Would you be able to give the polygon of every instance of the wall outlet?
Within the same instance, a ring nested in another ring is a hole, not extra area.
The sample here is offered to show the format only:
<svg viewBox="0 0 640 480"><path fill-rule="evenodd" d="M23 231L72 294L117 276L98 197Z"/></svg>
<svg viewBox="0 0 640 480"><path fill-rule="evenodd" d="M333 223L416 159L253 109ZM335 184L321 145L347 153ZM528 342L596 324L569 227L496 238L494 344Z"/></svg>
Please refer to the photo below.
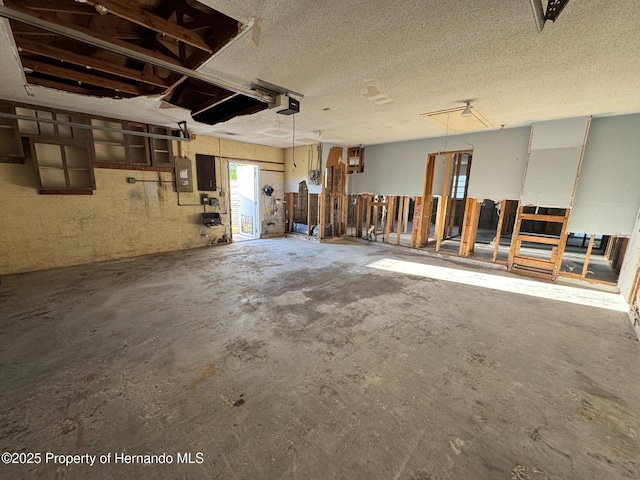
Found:
<svg viewBox="0 0 640 480"><path fill-rule="evenodd" d="M201 202L199 203L204 204L208 204L209 202L209 198L208 194L201 194L200 196Z"/></svg>

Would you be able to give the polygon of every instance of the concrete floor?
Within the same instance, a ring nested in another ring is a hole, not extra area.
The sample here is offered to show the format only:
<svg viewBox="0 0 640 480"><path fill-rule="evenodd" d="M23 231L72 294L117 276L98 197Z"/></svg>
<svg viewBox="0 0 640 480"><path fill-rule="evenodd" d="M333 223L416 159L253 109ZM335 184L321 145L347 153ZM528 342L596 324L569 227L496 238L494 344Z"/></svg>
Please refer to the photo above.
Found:
<svg viewBox="0 0 640 480"><path fill-rule="evenodd" d="M0 451L112 455L110 464L61 466L43 460L39 465L0 465L0 478L340 479L532 479L640 479L640 408L639 343L624 313L374 269L366 265L384 258L455 268L456 263L386 246L345 241L328 244L291 239L273 239L4 277L0 286ZM173 464L135 465L114 464L115 454L172 455ZM178 453L191 453L193 464L178 464ZM508 277L508 273L485 268L483 272Z"/></svg>

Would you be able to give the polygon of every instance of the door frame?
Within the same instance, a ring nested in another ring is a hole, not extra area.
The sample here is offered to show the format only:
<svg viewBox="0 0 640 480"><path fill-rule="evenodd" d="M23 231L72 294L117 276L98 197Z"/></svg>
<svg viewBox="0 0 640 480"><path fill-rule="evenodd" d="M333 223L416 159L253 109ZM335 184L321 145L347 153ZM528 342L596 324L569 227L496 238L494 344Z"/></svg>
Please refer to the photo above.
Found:
<svg viewBox="0 0 640 480"><path fill-rule="evenodd" d="M227 176L228 206L230 230L230 237L233 241L233 213L232 209L230 168L232 164L246 166L252 166L254 169L254 190L253 227L253 239L257 239L261 238L261 227L262 221L260 213L262 205L259 184L260 186L260 174L261 172L259 163L248 160L242 160L231 158L225 158Z"/></svg>

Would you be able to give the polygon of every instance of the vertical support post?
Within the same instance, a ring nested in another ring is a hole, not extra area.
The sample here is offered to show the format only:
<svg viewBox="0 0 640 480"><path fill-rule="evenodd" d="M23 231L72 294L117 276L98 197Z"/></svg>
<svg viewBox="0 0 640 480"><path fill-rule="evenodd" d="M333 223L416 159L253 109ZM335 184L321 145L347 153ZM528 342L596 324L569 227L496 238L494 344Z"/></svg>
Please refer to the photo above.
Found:
<svg viewBox="0 0 640 480"><path fill-rule="evenodd" d="M396 196L392 196L388 196L387 201L386 227L385 229L384 242L388 244L390 235L394 223Z"/></svg>
<svg viewBox="0 0 640 480"><path fill-rule="evenodd" d="M444 197L440 197L437 208L437 215L435 232L436 240L436 248L435 250L437 254L440 249L442 241L444 237L445 229L446 215L449 197L448 196Z"/></svg>
<svg viewBox="0 0 640 480"><path fill-rule="evenodd" d="M412 241L412 246L418 247L427 243L430 224L430 220L432 204L432 194L434 174L436 155L431 153L427 158L427 163L423 188L420 215L416 216L414 211L414 222L417 220L417 235L415 245ZM414 231L416 227L415 222L414 224Z"/></svg>
<svg viewBox="0 0 640 480"><path fill-rule="evenodd" d="M329 189L329 219L331 236L333 237L335 233L335 200L334 196L335 180L335 171L334 167L329 167L330 188Z"/></svg>
<svg viewBox="0 0 640 480"><path fill-rule="evenodd" d="M416 197L415 201L412 232L411 239L411 246L414 248L420 247L419 242L420 219L422 215L423 206L422 203L423 200L422 197Z"/></svg>
<svg viewBox="0 0 640 480"><path fill-rule="evenodd" d="M366 202L366 224L365 231L366 239L369 239L369 232L371 225L372 207L371 202L372 204L372 195L367 195Z"/></svg>
<svg viewBox="0 0 640 480"><path fill-rule="evenodd" d="M522 220L523 207L521 204L518 208L515 226L513 231L508 260L508 269L512 268L515 256L519 253L519 236Z"/></svg>
<svg viewBox="0 0 640 480"><path fill-rule="evenodd" d="M356 200L355 210L356 226L356 238L362 238L363 216L363 195L357 195Z"/></svg>
<svg viewBox="0 0 640 480"><path fill-rule="evenodd" d="M557 255L555 259L555 263L552 276L552 280L556 278L560 270L564 253L566 246L568 236L567 227L568 220L570 213L570 207L565 210L564 220L562 224L559 244L558 246Z"/></svg>
<svg viewBox="0 0 640 480"><path fill-rule="evenodd" d="M461 232L459 251L458 254L462 257L468 257L472 251L471 242L476 240L473 236L473 223L475 219L475 205L477 202L471 198L467 198L465 201L465 214Z"/></svg>
<svg viewBox="0 0 640 480"><path fill-rule="evenodd" d="M400 243L401 233L404 229L403 225L405 224L405 212L404 214L405 206L405 196L401 196L397 199L399 200L398 205L398 216L396 232L396 244L399 245Z"/></svg>
<svg viewBox="0 0 640 480"><path fill-rule="evenodd" d="M307 236L310 237L312 233L312 229L311 224L312 223L311 218L312 193L308 193L307 204Z"/></svg>
<svg viewBox="0 0 640 480"><path fill-rule="evenodd" d="M284 194L286 195L287 215L288 219L287 226L287 232L291 232L293 223L294 211L293 212L294 206L294 194L291 192Z"/></svg>
<svg viewBox="0 0 640 480"><path fill-rule="evenodd" d="M586 276L588 272L588 267L590 258L595 240L595 234L591 234L586 254L582 271L582 278L586 278Z"/></svg>
<svg viewBox="0 0 640 480"><path fill-rule="evenodd" d="M379 205L380 201L380 196L375 194L374 199L373 217L372 221L373 231L373 235L374 241L378 242L377 241L378 225Z"/></svg>
<svg viewBox="0 0 640 480"><path fill-rule="evenodd" d="M348 214L348 208L349 206L347 192L347 184L348 180L347 173L347 164L341 164L339 169L340 173L340 190L338 194L339 203L341 215L340 214L339 236L343 236L347 234Z"/></svg>
<svg viewBox="0 0 640 480"><path fill-rule="evenodd" d="M407 234L409 220L410 202L410 198L412 198L408 196L406 197L405 198L405 202L403 216L404 221L403 224L403 233Z"/></svg>
<svg viewBox="0 0 640 480"><path fill-rule="evenodd" d="M322 239L324 238L326 218L326 196L327 192L326 188L328 176L327 174L327 170L326 168L322 175L322 190L320 195L318 204L319 206L318 229L318 239Z"/></svg>
<svg viewBox="0 0 640 480"><path fill-rule="evenodd" d="M451 199L448 211L447 227L447 237L451 237L453 234L453 230L455 217L455 213L457 208L457 193L459 182L459 177L461 168L462 158L462 153L455 154L454 166L455 164L455 172L451 179L451 187L449 191Z"/></svg>
<svg viewBox="0 0 640 480"><path fill-rule="evenodd" d="M383 242L385 242L385 235L386 229L387 219L389 196L383 196L383 204L381 208L382 209L381 214L381 220L380 231L383 237Z"/></svg>
<svg viewBox="0 0 640 480"><path fill-rule="evenodd" d="M494 262L496 262L500 244L501 233L502 231L505 214L506 206L506 200L501 201L501 205L499 217L496 234L494 242L494 248L492 260Z"/></svg>

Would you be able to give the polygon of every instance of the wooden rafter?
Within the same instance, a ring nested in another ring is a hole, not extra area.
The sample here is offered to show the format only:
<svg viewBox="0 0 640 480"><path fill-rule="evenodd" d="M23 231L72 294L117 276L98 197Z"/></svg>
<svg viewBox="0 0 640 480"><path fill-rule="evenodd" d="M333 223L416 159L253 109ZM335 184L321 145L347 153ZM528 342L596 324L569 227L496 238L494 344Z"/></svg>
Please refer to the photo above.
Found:
<svg viewBox="0 0 640 480"><path fill-rule="evenodd" d="M90 69L111 74L132 80L164 88L169 87L163 79L154 75L124 67L112 62L107 61L88 56L82 55L66 50L51 46L41 42L35 42L26 40L22 40L17 44L20 50L54 59L85 67L90 67Z"/></svg>
<svg viewBox="0 0 640 480"><path fill-rule="evenodd" d="M98 34L122 40L137 41L145 40L147 37L145 34L143 29L135 25L122 21L123 25L115 26L114 27L98 25L91 25L91 30Z"/></svg>
<svg viewBox="0 0 640 480"><path fill-rule="evenodd" d="M166 45L157 38L153 40L152 44L155 49L163 55L169 58L172 58L174 63L178 62L181 63L179 55L177 54Z"/></svg>
<svg viewBox="0 0 640 480"><path fill-rule="evenodd" d="M58 66L52 65L31 59L23 58L22 61L23 67L31 71L56 77L97 86L121 92L129 93L135 95L142 95L143 93L139 88L127 83L108 79L94 75L84 73Z"/></svg>
<svg viewBox="0 0 640 480"><path fill-rule="evenodd" d="M94 9L81 2L69 1L33 0L21 0L22 6L34 10L79 15L96 15L97 13Z"/></svg>
<svg viewBox="0 0 640 480"><path fill-rule="evenodd" d="M205 52L196 49L185 59L185 64L188 68L195 69L201 66L210 56L210 55Z"/></svg>
<svg viewBox="0 0 640 480"><path fill-rule="evenodd" d="M123 40L143 40L147 37L141 32L141 28L134 25L128 24L123 26L110 28L105 26L92 25L91 30L97 34L104 35ZM41 36L56 37L57 35L51 32L27 25L16 22L13 23L12 28L13 36L30 37L34 36L39 37Z"/></svg>
<svg viewBox="0 0 640 480"><path fill-rule="evenodd" d="M90 89L77 85L71 85L57 81L34 76L35 75L25 74L28 84L41 86L54 89L66 91L83 95L95 95L95 93Z"/></svg>
<svg viewBox="0 0 640 480"><path fill-rule="evenodd" d="M507 202L505 199L501 203L499 218L496 230L496 235L494 239L494 247L493 254L492 258L493 262L496 262L499 251L500 243L502 232Z"/></svg>
<svg viewBox="0 0 640 480"><path fill-rule="evenodd" d="M49 36L54 37L57 35L51 32L27 25L16 22L12 23L12 33L16 36Z"/></svg>
<svg viewBox="0 0 640 480"><path fill-rule="evenodd" d="M221 98L217 96L210 100L194 108L191 112L193 117L209 109L213 108L222 103L237 97L240 93L226 92L229 94Z"/></svg>
<svg viewBox="0 0 640 480"><path fill-rule="evenodd" d="M127 5L117 0L87 0L87 3L94 6L100 5L105 8L108 12L116 16L175 39L184 43L208 52L213 53L211 47L197 34L179 25L145 10Z"/></svg>
<svg viewBox="0 0 640 480"><path fill-rule="evenodd" d="M126 42L110 36L101 34L96 32L91 28L83 27L73 22L64 20L48 12L37 11L15 5L12 5L12 8L17 11L22 12L39 19L55 23L61 26L75 30L83 34L91 36L103 41L108 42L116 46L149 56L159 60L177 65L181 65L175 57L165 55L159 52L147 48L141 47L133 43Z"/></svg>

